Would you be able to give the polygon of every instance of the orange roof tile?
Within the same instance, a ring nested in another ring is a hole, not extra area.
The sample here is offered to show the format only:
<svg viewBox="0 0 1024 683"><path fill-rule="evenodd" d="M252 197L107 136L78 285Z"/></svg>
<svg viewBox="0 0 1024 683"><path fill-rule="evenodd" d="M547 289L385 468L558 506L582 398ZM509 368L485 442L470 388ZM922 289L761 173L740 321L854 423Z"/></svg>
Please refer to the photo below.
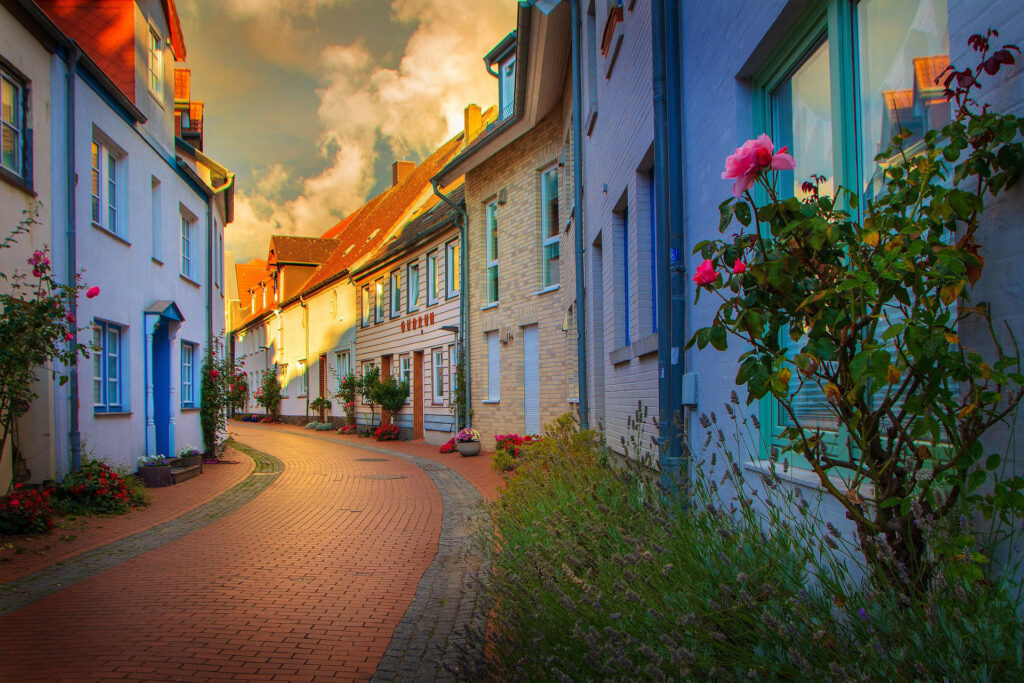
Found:
<svg viewBox="0 0 1024 683"><path fill-rule="evenodd" d="M240 304L243 308L249 307L251 300L251 296L250 291L256 288L261 280L264 280L269 274L268 265L267 261L259 259L253 259L246 263L235 264L237 287L239 296Z"/></svg>

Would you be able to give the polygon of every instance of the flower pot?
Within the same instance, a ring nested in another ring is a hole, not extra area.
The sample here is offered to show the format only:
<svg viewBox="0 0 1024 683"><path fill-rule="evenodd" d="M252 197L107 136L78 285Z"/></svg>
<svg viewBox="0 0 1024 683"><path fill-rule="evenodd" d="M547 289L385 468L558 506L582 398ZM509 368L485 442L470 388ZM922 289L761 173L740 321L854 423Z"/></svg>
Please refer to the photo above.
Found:
<svg viewBox="0 0 1024 683"><path fill-rule="evenodd" d="M455 445L456 450L463 456L473 456L478 455L481 449L481 443L478 441L470 441L466 442L456 442Z"/></svg>
<svg viewBox="0 0 1024 683"><path fill-rule="evenodd" d="M143 466L138 469L138 475L142 480L147 488L162 487L173 485L171 465L160 465L158 466Z"/></svg>

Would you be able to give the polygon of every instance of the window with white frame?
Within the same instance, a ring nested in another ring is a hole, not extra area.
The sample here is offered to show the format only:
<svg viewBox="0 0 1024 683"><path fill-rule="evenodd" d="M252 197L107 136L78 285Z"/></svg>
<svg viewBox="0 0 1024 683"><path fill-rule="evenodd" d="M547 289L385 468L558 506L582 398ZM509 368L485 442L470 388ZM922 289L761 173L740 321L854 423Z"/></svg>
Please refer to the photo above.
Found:
<svg viewBox="0 0 1024 683"><path fill-rule="evenodd" d="M125 365L124 326L97 320L93 326L93 346L99 350L93 352L93 396L94 412L100 413L109 412L122 412L124 408L123 383L122 378Z"/></svg>
<svg viewBox="0 0 1024 683"><path fill-rule="evenodd" d="M27 170L28 164L25 127L26 91L24 81L7 69L0 67L0 168L10 172L22 180L27 179Z"/></svg>
<svg viewBox="0 0 1024 683"><path fill-rule="evenodd" d="M182 340L181 345L181 356L180 360L181 376L181 402L183 408L193 408L196 406L195 385L195 375L196 345Z"/></svg>
<svg viewBox="0 0 1024 683"><path fill-rule="evenodd" d="M459 294L461 285L460 278L460 244L458 240L454 240L446 244L446 262L445 266L446 276L446 286L447 298L451 298Z"/></svg>
<svg viewBox="0 0 1024 683"><path fill-rule="evenodd" d="M297 361L298 389L298 396L303 397L308 396L308 367L305 359Z"/></svg>
<svg viewBox="0 0 1024 683"><path fill-rule="evenodd" d="M455 395L457 378L458 358L455 344L448 344L449 371L449 389L448 393L450 402L455 402Z"/></svg>
<svg viewBox="0 0 1024 683"><path fill-rule="evenodd" d="M374 291L375 299L374 306L375 318L375 322L378 323L385 321L384 310L384 282L383 277L375 281Z"/></svg>
<svg viewBox="0 0 1024 683"><path fill-rule="evenodd" d="M196 231L195 227L197 222L196 218L182 210L181 217L181 273L187 278L195 281L198 277L198 265L196 262Z"/></svg>
<svg viewBox="0 0 1024 683"><path fill-rule="evenodd" d="M488 383L488 395L487 400L491 402L496 402L500 400L500 342L498 336L498 330L485 332L487 353Z"/></svg>
<svg viewBox="0 0 1024 683"><path fill-rule="evenodd" d="M408 404L412 399L412 393L413 391L411 357L407 354L400 357L399 364L399 376L400 380L406 383L409 389L409 395L406 400Z"/></svg>
<svg viewBox="0 0 1024 683"><path fill-rule="evenodd" d="M336 359L335 367L338 385L338 390L340 390L342 380L348 376L352 371L349 351L338 351L335 353Z"/></svg>
<svg viewBox="0 0 1024 683"><path fill-rule="evenodd" d="M148 52L148 88L158 101L162 101L163 57L163 39L155 27L150 25Z"/></svg>
<svg viewBox="0 0 1024 683"><path fill-rule="evenodd" d="M281 390L281 397L288 397L288 388L289 384L288 369L288 364L278 364L278 379Z"/></svg>
<svg viewBox="0 0 1024 683"><path fill-rule="evenodd" d="M439 263L439 252L435 250L427 254L427 301L428 305L437 304L441 287Z"/></svg>
<svg viewBox="0 0 1024 683"><path fill-rule="evenodd" d="M362 377L366 377L372 370L375 366L374 362L369 361L363 363L362 370ZM370 402L364 394L361 402L365 405L369 405Z"/></svg>
<svg viewBox="0 0 1024 683"><path fill-rule="evenodd" d="M432 350L432 401L437 404L443 403L444 399L444 378L445 374L444 359L444 348L437 348Z"/></svg>
<svg viewBox="0 0 1024 683"><path fill-rule="evenodd" d="M497 217L498 205L496 201L486 205L485 213L486 269L486 304L497 303L499 295L498 280L498 256L497 233Z"/></svg>
<svg viewBox="0 0 1024 683"><path fill-rule="evenodd" d="M368 284L361 287L361 327L369 327L371 314L370 299L370 285Z"/></svg>
<svg viewBox="0 0 1024 683"><path fill-rule="evenodd" d="M162 262L163 258L162 251L162 188L160 180L153 176L151 178L151 218L152 258L158 262Z"/></svg>
<svg viewBox="0 0 1024 683"><path fill-rule="evenodd" d="M115 234L123 237L126 231L127 224L120 210L124 202L124 191L122 187L123 170L122 155L108 143L94 139L91 144L91 182L90 186L91 196L91 219L93 224L104 228Z"/></svg>
<svg viewBox="0 0 1024 683"><path fill-rule="evenodd" d="M542 251L542 287L549 288L559 284L559 227L558 166L554 165L546 170L541 175L541 229Z"/></svg>
<svg viewBox="0 0 1024 683"><path fill-rule="evenodd" d="M390 305L390 314L391 318L395 318L401 315L401 283L400 270L396 269L390 273L389 285Z"/></svg>
<svg viewBox="0 0 1024 683"><path fill-rule="evenodd" d="M418 310L419 304L419 291L420 287L419 278L419 266L418 262L413 262L408 264L407 269L407 292L408 312Z"/></svg>

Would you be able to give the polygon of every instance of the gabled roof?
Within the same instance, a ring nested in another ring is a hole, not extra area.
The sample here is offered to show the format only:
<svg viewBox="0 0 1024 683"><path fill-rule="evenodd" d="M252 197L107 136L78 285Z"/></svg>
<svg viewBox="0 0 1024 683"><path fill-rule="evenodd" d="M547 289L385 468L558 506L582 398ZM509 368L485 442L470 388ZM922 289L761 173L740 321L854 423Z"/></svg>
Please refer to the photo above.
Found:
<svg viewBox="0 0 1024 683"><path fill-rule="evenodd" d="M267 263L272 267L278 264L320 265L328 258L337 244L337 240L298 236L280 235L275 235L271 237L269 254Z"/></svg>
<svg viewBox="0 0 1024 683"><path fill-rule="evenodd" d="M235 264L236 278L240 305L244 308L250 307L252 295L249 291L255 289L261 281L269 278L268 262L260 259L253 259L246 263Z"/></svg>
<svg viewBox="0 0 1024 683"><path fill-rule="evenodd" d="M387 237L404 221L433 196L430 180L462 147L463 133L459 133L440 147L411 172L407 178L370 202L340 232L335 249L328 259L315 271L301 289L305 293L341 275L354 266L370 257L383 246Z"/></svg>
<svg viewBox="0 0 1024 683"><path fill-rule="evenodd" d="M372 203L381 200L386 192L373 198L368 203L361 206L344 218L321 235L321 238L333 238L338 237L351 222L358 216L361 211Z"/></svg>
<svg viewBox="0 0 1024 683"><path fill-rule="evenodd" d="M427 208L403 226L367 264L361 266L352 273L356 276L374 269L401 255L408 250L412 249L452 226L456 215L451 206L435 197L435 201ZM455 189L447 193L450 200L457 204L464 202L465 192L464 184L460 183Z"/></svg>

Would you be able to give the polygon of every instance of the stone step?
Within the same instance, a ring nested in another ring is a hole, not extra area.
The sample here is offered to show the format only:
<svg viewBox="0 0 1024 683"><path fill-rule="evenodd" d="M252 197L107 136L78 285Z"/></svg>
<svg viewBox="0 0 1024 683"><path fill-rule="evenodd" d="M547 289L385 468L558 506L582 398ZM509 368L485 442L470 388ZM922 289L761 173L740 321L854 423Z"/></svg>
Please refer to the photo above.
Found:
<svg viewBox="0 0 1024 683"><path fill-rule="evenodd" d="M194 466L180 467L172 467L172 479L174 484L180 483L197 476L201 473L201 465L192 465Z"/></svg>

